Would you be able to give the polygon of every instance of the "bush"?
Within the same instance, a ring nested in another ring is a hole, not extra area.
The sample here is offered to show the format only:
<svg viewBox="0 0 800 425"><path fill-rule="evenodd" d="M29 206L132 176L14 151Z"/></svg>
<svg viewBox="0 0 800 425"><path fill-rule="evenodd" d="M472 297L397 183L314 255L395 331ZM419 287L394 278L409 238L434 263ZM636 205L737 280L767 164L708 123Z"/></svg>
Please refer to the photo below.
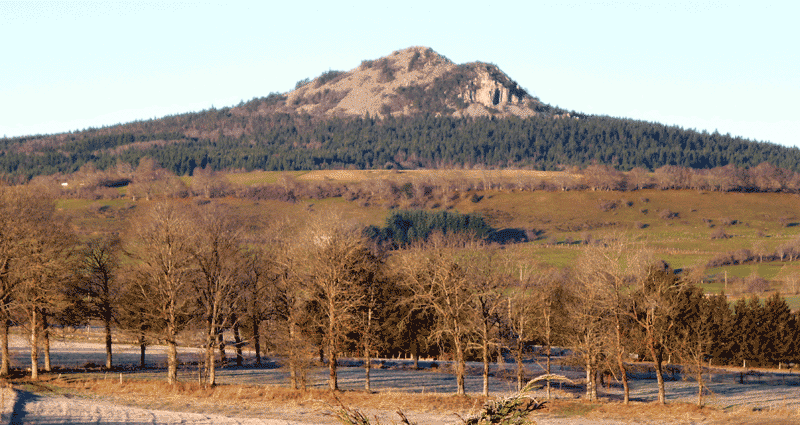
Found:
<svg viewBox="0 0 800 425"><path fill-rule="evenodd" d="M661 211L660 210L659 217L666 220L669 219L674 219L679 217L679 213L675 212L672 211L668 209L665 209Z"/></svg>
<svg viewBox="0 0 800 425"><path fill-rule="evenodd" d="M732 237L726 233L724 229L725 228L719 227L713 233L712 231L711 238L712 240L723 239L727 239Z"/></svg>
<svg viewBox="0 0 800 425"><path fill-rule="evenodd" d="M752 274L746 278L744 284L745 284L744 288L746 292L751 293L757 293L764 292L768 290L770 285L768 281L760 276L756 274Z"/></svg>
<svg viewBox="0 0 800 425"><path fill-rule="evenodd" d="M599 202L598 207L601 211L606 212L616 209L619 205L617 201L601 199Z"/></svg>
<svg viewBox="0 0 800 425"><path fill-rule="evenodd" d="M325 72L318 77L316 82L316 86L318 87L332 81L340 79L345 75L345 71L330 70Z"/></svg>

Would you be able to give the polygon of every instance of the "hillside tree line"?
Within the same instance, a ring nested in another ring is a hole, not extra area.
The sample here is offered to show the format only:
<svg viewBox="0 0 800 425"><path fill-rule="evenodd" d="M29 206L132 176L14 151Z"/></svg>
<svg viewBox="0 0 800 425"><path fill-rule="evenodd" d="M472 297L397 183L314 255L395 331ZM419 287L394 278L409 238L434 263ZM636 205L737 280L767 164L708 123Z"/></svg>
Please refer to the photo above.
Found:
<svg viewBox="0 0 800 425"><path fill-rule="evenodd" d="M624 172L639 167L650 171L667 166L703 169L731 166L747 169L765 163L794 172L800 171L800 150L716 133L701 132L635 120L577 114L567 118L540 116L528 118L459 118L429 114L401 117L324 118L267 112L278 95L251 101L232 108L215 109L98 129L48 136L35 136L0 139L0 172L13 178L29 179L35 176L72 173L88 162L104 171L121 161L135 168L143 157L151 157L162 167L178 175L189 175L196 167L217 170L283 170L417 168L498 168L515 167L542 170L558 170L566 167L602 164Z"/></svg>

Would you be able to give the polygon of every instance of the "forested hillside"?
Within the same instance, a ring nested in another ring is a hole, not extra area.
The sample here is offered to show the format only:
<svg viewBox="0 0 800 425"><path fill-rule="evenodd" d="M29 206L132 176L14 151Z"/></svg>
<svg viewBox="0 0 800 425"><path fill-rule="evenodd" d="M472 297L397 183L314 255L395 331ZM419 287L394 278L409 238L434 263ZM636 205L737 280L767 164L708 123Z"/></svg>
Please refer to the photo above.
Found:
<svg viewBox="0 0 800 425"><path fill-rule="evenodd" d="M190 174L195 167L243 170L307 170L333 168L403 168L518 167L549 170L600 163L624 170L640 167L652 170L668 164L694 168L713 168L731 164L741 167L753 167L763 162L794 171L800 171L800 150L718 134L710 134L652 123L617 118L579 115L566 118L533 117L525 118L459 118L429 115L379 118L335 118L319 120L309 115L260 115L243 113L270 99L258 99L236 107L62 135L0 140L0 173L26 177L73 172L88 162L104 170L120 161L136 166L142 157L151 157L162 166L180 175Z"/></svg>
<svg viewBox="0 0 800 425"><path fill-rule="evenodd" d="M800 172L800 150L715 133L711 134L653 123L603 116L590 116L553 107L534 97L492 63L475 62L457 65L427 47L411 47L375 60L366 60L350 71L326 71L316 78L299 80L294 90L284 94L275 93L230 107L62 134L0 139L0 173L19 181L39 175L74 172L89 162L102 171L122 161L136 167L142 157L151 157L161 166L179 175L191 174L196 167L218 170L281 170L419 168L491 168L514 167L549 170L594 164L607 165L624 171L637 167L652 170L669 165L703 169L734 165L744 169L766 162L784 169Z"/></svg>

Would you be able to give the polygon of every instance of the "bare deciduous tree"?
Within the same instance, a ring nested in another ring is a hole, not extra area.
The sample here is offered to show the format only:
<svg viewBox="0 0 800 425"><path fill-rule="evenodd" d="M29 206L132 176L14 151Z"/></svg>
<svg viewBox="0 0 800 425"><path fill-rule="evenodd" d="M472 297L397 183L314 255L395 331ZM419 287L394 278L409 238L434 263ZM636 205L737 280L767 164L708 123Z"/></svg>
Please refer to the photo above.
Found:
<svg viewBox="0 0 800 425"><path fill-rule="evenodd" d="M112 331L111 326L116 314L117 297L121 294L121 286L117 274L119 249L121 241L115 234L91 239L84 243L81 251L80 270L75 289L77 293L87 305L89 315L103 321L105 334L106 356L105 369L112 369Z"/></svg>
<svg viewBox="0 0 800 425"><path fill-rule="evenodd" d="M676 319L677 299L682 283L674 273L675 272L664 263L650 267L644 278L640 281L637 289L632 298L636 321L639 325L643 334L643 342L655 364L658 387L658 403L662 404L666 403L663 369L664 358L671 348L671 338Z"/></svg>
<svg viewBox="0 0 800 425"><path fill-rule="evenodd" d="M618 369L624 388L624 403L629 403L630 393L627 376L627 367L629 331L632 325L631 302L628 296L637 281L642 280L646 270L646 265L651 263L649 253L624 234L614 234L604 239L604 243L588 247L578 261L576 275L583 285L594 285L598 291L591 292L597 297L592 300L602 317L604 333L603 338L607 358L613 359L612 364Z"/></svg>
<svg viewBox="0 0 800 425"><path fill-rule="evenodd" d="M196 279L194 287L200 306L203 310L205 329L205 355L206 383L212 386L216 384L215 351L218 346L218 336L225 327L232 324L233 308L240 294L239 279L243 265L240 244L241 227L229 211L219 204L210 204L192 212L194 218L191 245L191 253L200 272L200 278Z"/></svg>
<svg viewBox="0 0 800 425"><path fill-rule="evenodd" d="M401 273L404 284L408 287L413 295L409 301L423 309L430 308L436 315L435 329L430 336L440 341L448 340L454 347L455 372L457 380L457 393L461 395L465 394L465 349L474 329L474 291L464 266L460 263L454 248L473 243L472 239L459 234L443 235L437 232L426 241L404 253L397 266Z"/></svg>
<svg viewBox="0 0 800 425"><path fill-rule="evenodd" d="M159 202L132 222L132 234L127 249L136 262L134 266L137 275L134 284L139 299L150 307L141 312L147 316L144 321L157 325L149 330L159 332L168 345L168 360L167 383L172 384L177 383L177 337L195 308L195 299L192 284L197 272L194 268L194 260L192 256L192 229L185 211L174 202Z"/></svg>
<svg viewBox="0 0 800 425"><path fill-rule="evenodd" d="M489 373L490 353L492 349L496 349L500 344L498 331L501 313L505 298L503 294L504 287L507 281L498 269L497 265L501 263L497 250L485 248L479 243L472 247L474 251L467 253L468 277L474 290L473 307L476 327L474 331L477 336L476 348L481 352L483 367L483 396L489 396Z"/></svg>
<svg viewBox="0 0 800 425"><path fill-rule="evenodd" d="M537 315L537 309L539 300L534 288L530 273L527 268L520 266L519 278L514 280L514 284L507 289L506 310L506 318L512 340L509 344L516 360L517 391L522 390L524 379L524 370L523 359L525 342L532 339L536 333Z"/></svg>
<svg viewBox="0 0 800 425"><path fill-rule="evenodd" d="M51 200L33 195L23 195L17 200L23 203L21 212L26 215L13 219L24 237L16 241L17 256L11 278L15 281L11 304L25 313L30 333L31 379L38 380L39 340L41 330L47 333L46 314L65 308L67 304L62 283L69 280L74 266L74 235L65 220L55 214L55 204ZM49 370L49 342L46 338L46 356L45 368Z"/></svg>
<svg viewBox="0 0 800 425"><path fill-rule="evenodd" d="M336 213L313 218L306 229L303 239L306 243L305 265L311 292L320 310L321 323L329 366L329 386L331 390L338 390L337 361L347 335L355 326L356 310L364 300L364 290L374 278L377 271L378 261L368 248L368 242L363 235L360 228L346 222Z"/></svg>

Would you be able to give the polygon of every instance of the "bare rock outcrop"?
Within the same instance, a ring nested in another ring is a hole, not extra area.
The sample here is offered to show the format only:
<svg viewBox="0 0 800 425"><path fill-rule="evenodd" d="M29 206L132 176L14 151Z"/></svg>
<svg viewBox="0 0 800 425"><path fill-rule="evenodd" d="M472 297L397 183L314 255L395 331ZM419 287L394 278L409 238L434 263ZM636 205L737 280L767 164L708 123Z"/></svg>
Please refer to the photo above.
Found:
<svg viewBox="0 0 800 425"><path fill-rule="evenodd" d="M308 81L286 95L284 111L306 113L316 116L371 116L406 115L418 113L459 116L516 116L525 117L549 111L549 107L530 95L495 65L478 62L458 65L427 47L410 47L375 60L365 60L357 67L349 71L328 71L315 79Z"/></svg>

